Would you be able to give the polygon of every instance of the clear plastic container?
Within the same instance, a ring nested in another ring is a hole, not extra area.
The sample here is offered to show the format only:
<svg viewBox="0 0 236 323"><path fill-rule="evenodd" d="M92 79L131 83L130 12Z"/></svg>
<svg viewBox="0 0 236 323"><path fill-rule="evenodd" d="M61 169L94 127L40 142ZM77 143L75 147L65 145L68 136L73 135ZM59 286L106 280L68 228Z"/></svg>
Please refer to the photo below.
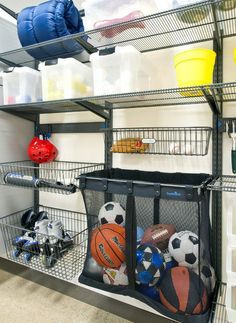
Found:
<svg viewBox="0 0 236 323"><path fill-rule="evenodd" d="M150 90L151 84L151 62L146 58L144 59L142 54L132 46L128 46L120 47L117 46L114 53L107 55L99 55L99 53L95 53L90 56L90 58L92 65L94 85L94 95L105 95Z"/></svg>
<svg viewBox="0 0 236 323"><path fill-rule="evenodd" d="M72 58L68 58L66 59L58 59L58 63L54 65L50 65L40 64L40 68L42 76L43 101L75 98L89 96L93 95L92 83L92 72L91 68Z"/></svg>
<svg viewBox="0 0 236 323"><path fill-rule="evenodd" d="M41 101L42 99L41 77L40 72L37 71L28 67L18 67L20 68L15 68L10 72L2 73L3 84L3 88L4 104L8 104L27 103Z"/></svg>
<svg viewBox="0 0 236 323"><path fill-rule="evenodd" d="M85 30L91 30L97 28L103 27L117 23L123 22L151 14L158 12L158 0L148 0L150 1L142 0L122 0L124 1L116 0L87 0L82 3L82 6L85 10L85 17L83 18L84 22Z"/></svg>

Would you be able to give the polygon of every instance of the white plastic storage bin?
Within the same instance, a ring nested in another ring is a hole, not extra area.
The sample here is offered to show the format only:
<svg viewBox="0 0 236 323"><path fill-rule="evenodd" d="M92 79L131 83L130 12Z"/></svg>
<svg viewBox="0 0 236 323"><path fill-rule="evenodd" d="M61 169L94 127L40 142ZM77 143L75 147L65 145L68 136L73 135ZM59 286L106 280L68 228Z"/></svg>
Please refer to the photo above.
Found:
<svg viewBox="0 0 236 323"><path fill-rule="evenodd" d="M232 323L236 322L236 284L234 285L227 284L226 299L226 307L227 317L229 322Z"/></svg>
<svg viewBox="0 0 236 323"><path fill-rule="evenodd" d="M42 101L41 77L40 72L37 71L28 67L18 67L20 68L15 68L10 72L2 73L3 84L3 88L4 104L28 103L33 102Z"/></svg>
<svg viewBox="0 0 236 323"><path fill-rule="evenodd" d="M226 263L227 269L227 282L230 284L235 284L236 286L236 245L230 245L232 246L228 246L227 251L227 259Z"/></svg>
<svg viewBox="0 0 236 323"><path fill-rule="evenodd" d="M40 69L42 74L42 78L43 100L54 100L76 98L82 97L89 96L93 95L92 85L92 72L91 68L72 58L68 58L66 59L58 59L58 63L54 65L48 65L40 64Z"/></svg>
<svg viewBox="0 0 236 323"><path fill-rule="evenodd" d="M142 0L105 0L87 0L82 3L82 6L85 10L85 17L83 18L84 22L85 30L90 30L110 25L135 19L144 16L158 12L158 0L148 0L150 1ZM160 0L161 3L167 0Z"/></svg>
<svg viewBox="0 0 236 323"><path fill-rule="evenodd" d="M151 86L151 62L146 58L144 59L142 54L132 46L128 46L120 47L117 46L114 53L106 55L100 55L98 52L91 55L90 58L92 65L94 85L94 95L105 95L149 90Z"/></svg>

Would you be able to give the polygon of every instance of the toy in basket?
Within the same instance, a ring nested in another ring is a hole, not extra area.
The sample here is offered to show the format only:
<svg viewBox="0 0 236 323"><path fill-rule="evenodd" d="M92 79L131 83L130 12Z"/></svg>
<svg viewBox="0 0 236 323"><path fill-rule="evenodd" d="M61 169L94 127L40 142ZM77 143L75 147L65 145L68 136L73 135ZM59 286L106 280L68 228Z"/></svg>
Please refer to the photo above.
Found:
<svg viewBox="0 0 236 323"><path fill-rule="evenodd" d="M102 206L99 212L98 219L101 224L104 224L111 223L123 226L125 226L125 218L126 214L124 208L119 204L121 203L113 202L108 202Z"/></svg>
<svg viewBox="0 0 236 323"><path fill-rule="evenodd" d="M116 269L114 268L104 268L103 271L103 279L104 283L112 285L117 285L124 286L128 285L128 280L126 263L123 263L120 267Z"/></svg>
<svg viewBox="0 0 236 323"><path fill-rule="evenodd" d="M117 224L108 223L110 224L105 224L100 226L92 231L92 234L90 246L92 256L100 266L111 268L118 268L125 260L125 229Z"/></svg>
<svg viewBox="0 0 236 323"><path fill-rule="evenodd" d="M139 284L141 285L137 285L137 290L141 293L155 300L156 301L160 301L159 292L157 286L150 286L143 284Z"/></svg>
<svg viewBox="0 0 236 323"><path fill-rule="evenodd" d="M64 230L64 227L60 220L55 220L53 221L45 221L42 226L41 223L36 223L35 232L40 245L40 249L42 254L42 263L46 268L50 268L54 266L57 262L69 249L73 247L73 240L69 233ZM42 241L42 235L44 238Z"/></svg>
<svg viewBox="0 0 236 323"><path fill-rule="evenodd" d="M36 213L32 210L30 209L23 213L23 214L21 218L21 224L22 228L24 228L22 231L22 235L18 236L13 239L12 244L15 248L13 252L13 256L17 258L18 257L23 253L23 257L26 262L29 262L34 255L39 255L40 252L37 240L35 240L35 232L33 232L35 224L37 221L41 221L48 218L48 213L44 211L43 211Z"/></svg>
<svg viewBox="0 0 236 323"><path fill-rule="evenodd" d="M112 146L111 148L111 152L116 153L145 153L145 151L147 151L150 145L142 142L142 138L126 138L124 139L120 139L115 142Z"/></svg>
<svg viewBox="0 0 236 323"><path fill-rule="evenodd" d="M48 218L48 213L45 211L41 211L36 213L32 210L28 210L24 212L21 218L21 224L23 228L21 236L17 236L12 240L12 244L15 248L13 252L13 257L18 258L22 253L23 260L28 263L32 258L34 256L42 255L42 262L46 268L51 268L73 245L73 240L67 232L65 232L62 223L58 220L50 221Z"/></svg>
<svg viewBox="0 0 236 323"><path fill-rule="evenodd" d="M176 233L172 235L169 241L169 245L168 248L171 255L174 259L178 262L179 266L183 266L192 269L197 267L199 262L199 259L201 255L199 255L199 240L198 236L194 233L190 231L182 231Z"/></svg>
<svg viewBox="0 0 236 323"><path fill-rule="evenodd" d="M166 263L163 255L161 251L156 247L150 244L146 244L138 246L136 253L137 259L137 263L135 271L136 281L137 284L144 284L150 286L154 286L158 281L164 273L166 268Z"/></svg>
<svg viewBox="0 0 236 323"><path fill-rule="evenodd" d="M160 250L164 250L168 248L169 239L176 231L175 227L171 224L157 224L155 225L150 227L145 230L144 235L142 239L141 244L152 244L159 248Z"/></svg>
<svg viewBox="0 0 236 323"><path fill-rule="evenodd" d="M89 257L86 262L86 271L89 276L90 277L97 281L103 281L103 274L104 270L102 266L98 265L98 264L93 257Z"/></svg>
<svg viewBox="0 0 236 323"><path fill-rule="evenodd" d="M200 277L204 284L206 288L209 295L214 291L215 286L216 282L216 278L214 269L210 264L209 265L205 259L201 264L200 267ZM199 274L199 269L198 267L192 270L195 272L198 276Z"/></svg>
<svg viewBox="0 0 236 323"><path fill-rule="evenodd" d="M176 313L187 315L198 314L202 313L206 311L208 306L208 302L207 291L203 283L195 273L189 269L185 267L176 267L171 269L167 270L162 280L159 288L160 298L163 305L170 311Z"/></svg>

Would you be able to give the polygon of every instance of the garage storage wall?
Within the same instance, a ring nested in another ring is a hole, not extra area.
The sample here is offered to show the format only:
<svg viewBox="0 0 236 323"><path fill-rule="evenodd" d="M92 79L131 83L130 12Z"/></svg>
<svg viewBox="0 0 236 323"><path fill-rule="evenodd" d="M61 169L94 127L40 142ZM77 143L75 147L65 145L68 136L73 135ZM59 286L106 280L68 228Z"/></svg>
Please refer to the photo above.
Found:
<svg viewBox="0 0 236 323"><path fill-rule="evenodd" d="M137 127L194 126L212 126L212 113L206 103L197 105L177 106L120 110L114 111L114 128L123 127ZM203 157L136 155L114 154L113 159L113 167L146 170L156 170L166 172L179 172L212 173L212 147L210 143L210 148L207 156ZM60 153L59 160L85 160L93 162L99 162L104 161L104 134L54 134L51 141L57 146ZM2 113L1 123L4 125L0 127L1 137L0 146L3 142L1 161L6 161L25 159L27 145L33 134L33 123ZM173 64L173 57L176 53L189 48L212 48L212 42L206 42L193 45L143 54L153 62L156 77L153 83L153 89L172 88L177 87L175 72ZM4 214L32 205L32 192L27 190L0 188L5 192L1 196L0 204L4 206L2 212ZM82 197L78 198L79 194L64 197L46 193L41 193L40 198L40 203L45 205L74 210L84 211ZM88 113L71 113L69 114L59 114L41 117L41 123L86 122L103 120ZM236 73L236 66L233 61L233 50L236 38L224 39L224 82L235 81ZM223 174L231 174L231 140L224 134ZM223 194L223 251L226 247L226 230L225 225L227 220L228 206L234 198L234 194ZM224 116L235 116L235 108L233 103L224 104ZM14 1L7 1L6 5L16 11L20 9ZM223 282L226 278L225 252L223 252ZM9 143L15 143L16 137L19 144L13 150L9 149ZM23 0L19 6L23 7L29 4ZM15 196L13 204L6 201L13 200L11 196ZM42 1L31 1L31 4L36 4ZM131 303L137 304L140 302L132 300ZM111 295L115 298L123 297ZM7 209L11 204L11 210Z"/></svg>

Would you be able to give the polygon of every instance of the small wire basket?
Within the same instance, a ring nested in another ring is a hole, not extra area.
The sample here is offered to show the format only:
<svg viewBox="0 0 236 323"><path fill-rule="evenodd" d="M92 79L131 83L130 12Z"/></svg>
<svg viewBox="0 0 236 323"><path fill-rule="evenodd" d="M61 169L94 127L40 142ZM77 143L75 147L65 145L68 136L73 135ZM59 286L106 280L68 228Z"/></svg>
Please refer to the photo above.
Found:
<svg viewBox="0 0 236 323"><path fill-rule="evenodd" d="M62 224L68 238L63 241L59 241L52 243L52 237L44 234L40 234L40 240L33 230L27 230L21 226L22 215L30 209L24 210L4 217L0 219L0 227L4 241L7 258L13 261L34 269L51 275L64 280L70 280L80 273L82 271L87 252L88 232L87 219L86 214L59 209L51 208L43 206L39 206L36 211L40 212L43 211L47 212L49 221L61 221ZM24 238L26 235L33 238L32 239L28 238L32 243L24 243Z"/></svg>
<svg viewBox="0 0 236 323"><path fill-rule="evenodd" d="M111 142L109 143L111 152L115 153L148 154L177 155L198 156L208 155L209 143L212 129L208 127L175 128L171 128L124 128L110 129L111 133Z"/></svg>
<svg viewBox="0 0 236 323"><path fill-rule="evenodd" d="M15 161L17 162L3 163L0 164L0 184L11 185L29 188L33 188L37 190L65 194L75 193L77 189L76 179L80 174L92 171L104 169L104 164L98 163L75 162L59 161L37 165L30 161Z"/></svg>

